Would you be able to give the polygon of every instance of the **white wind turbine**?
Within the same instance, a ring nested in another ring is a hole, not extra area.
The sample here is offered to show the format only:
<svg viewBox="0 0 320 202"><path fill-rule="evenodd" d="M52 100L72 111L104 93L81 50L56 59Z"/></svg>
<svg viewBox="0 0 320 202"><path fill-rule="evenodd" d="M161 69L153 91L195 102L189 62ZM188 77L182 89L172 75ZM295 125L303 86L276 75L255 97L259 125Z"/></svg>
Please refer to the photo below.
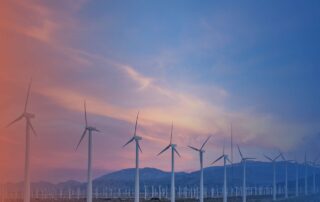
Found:
<svg viewBox="0 0 320 202"><path fill-rule="evenodd" d="M244 157L240 149L239 145L237 145L239 153L241 157L241 161L243 164L243 192L242 199L243 197L243 202L246 202L246 197L247 199L246 194L247 190L246 189L246 162L249 160L253 160L256 158L252 158Z"/></svg>
<svg viewBox="0 0 320 202"><path fill-rule="evenodd" d="M203 155L205 151L204 149L203 149L206 144L211 137L210 135L205 141L200 148L201 149L196 148L192 146L189 146L189 148L190 148L198 152L199 152L200 160L200 202L203 202L203 195L204 191L203 184Z"/></svg>
<svg viewBox="0 0 320 202"><path fill-rule="evenodd" d="M31 113L27 112L27 108L29 99L32 82L31 78L28 88L26 100L24 108L24 110L20 116L6 126L8 127L21 120L25 117L26 125L26 137L25 154L25 158L24 177L24 202L30 202L30 128L34 135L38 135L37 134L34 128L31 123L31 119L35 118L35 115Z"/></svg>
<svg viewBox="0 0 320 202"><path fill-rule="evenodd" d="M265 158L266 158L272 162L273 168L273 201L276 201L276 194L277 190L276 181L276 161L281 155L280 153L278 156L273 159L265 155L264 154Z"/></svg>
<svg viewBox="0 0 320 202"><path fill-rule="evenodd" d="M177 145L172 143L173 128L173 124L172 122L171 130L171 134L170 141L169 145L162 150L158 155L160 155L170 148L171 148L171 202L175 202L175 180L174 163L174 158L175 152L180 158L180 155L176 148Z"/></svg>
<svg viewBox="0 0 320 202"><path fill-rule="evenodd" d="M139 144L139 141L143 139L141 138L143 137L137 136L136 132L137 130L137 125L138 123L139 111L136 118L136 120L134 134L132 138L122 147L124 147L134 141L135 141L136 145L136 150L135 148L136 153L135 166L136 170L135 179L135 198L134 202L139 202L139 198L140 198L139 194L140 190L139 185L139 149L141 153L142 152L141 148Z"/></svg>
<svg viewBox="0 0 320 202"><path fill-rule="evenodd" d="M316 174L315 169L317 165L318 159L319 161L319 155L318 157L313 160L315 161L311 161L308 163L312 166L313 178L313 194L317 193L316 192Z"/></svg>
<svg viewBox="0 0 320 202"><path fill-rule="evenodd" d="M305 195L308 195L308 168L307 157L307 153L305 153Z"/></svg>
<svg viewBox="0 0 320 202"><path fill-rule="evenodd" d="M295 194L297 198L299 195L299 164L297 160L295 160L296 174L296 183Z"/></svg>
<svg viewBox="0 0 320 202"><path fill-rule="evenodd" d="M212 164L214 164L220 160L223 159L224 161L224 180L223 195L223 202L227 202L227 169L226 165L227 167L227 162L231 163L231 162L228 157L229 156L225 154L225 150L223 146L223 152L222 156L221 156L215 160Z"/></svg>
<svg viewBox="0 0 320 202"><path fill-rule="evenodd" d="M287 160L284 155L280 152L282 160L285 162L285 197L287 200L288 196L288 163L292 163L296 162L292 160Z"/></svg>
<svg viewBox="0 0 320 202"><path fill-rule="evenodd" d="M85 127L81 137L77 145L75 150L77 150L82 141L87 133L88 131L88 161L87 180L87 202L92 202L92 149L93 151L92 136L93 132L100 132L99 130L94 127L88 125L86 109L86 102L84 102L85 122Z"/></svg>

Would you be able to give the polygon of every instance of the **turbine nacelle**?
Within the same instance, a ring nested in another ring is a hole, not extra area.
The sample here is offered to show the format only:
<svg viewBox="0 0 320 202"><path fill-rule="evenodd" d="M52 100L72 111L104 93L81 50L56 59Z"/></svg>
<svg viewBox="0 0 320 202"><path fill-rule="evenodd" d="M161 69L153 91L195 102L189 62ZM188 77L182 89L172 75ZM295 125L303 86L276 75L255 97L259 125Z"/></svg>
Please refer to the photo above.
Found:
<svg viewBox="0 0 320 202"><path fill-rule="evenodd" d="M241 158L241 162L245 162L250 160L254 160L257 158L248 157L244 157L240 149L239 145L237 145L238 151Z"/></svg>
<svg viewBox="0 0 320 202"><path fill-rule="evenodd" d="M173 152L175 152L180 158L181 156L179 152L178 152L176 148L177 146L177 145L172 143L173 133L173 121L172 123L171 130L170 141L169 145L166 146L158 155L158 156L165 152L166 151L170 148L172 148Z"/></svg>
<svg viewBox="0 0 320 202"><path fill-rule="evenodd" d="M92 132L100 132L97 128L90 126L88 126L87 116L86 105L86 101L84 101L84 113L85 123L85 127L80 139L75 149L76 151L87 133L88 130L89 132L89 136L91 133Z"/></svg>
<svg viewBox="0 0 320 202"><path fill-rule="evenodd" d="M224 154L222 155L213 162L210 164L212 165L216 163L220 160L223 159L225 163L226 162L232 163L229 159L228 155Z"/></svg>
<svg viewBox="0 0 320 202"><path fill-rule="evenodd" d="M206 151L203 149L204 147L207 143L211 137L212 136L208 136L208 137L205 141L200 148L196 148L192 146L189 145L188 147L191 148L191 149L196 151L202 154Z"/></svg>
<svg viewBox="0 0 320 202"><path fill-rule="evenodd" d="M272 158L265 155L263 156L270 161L270 162L275 163L279 157L280 158L282 156L281 152L279 155L272 159Z"/></svg>
<svg viewBox="0 0 320 202"><path fill-rule="evenodd" d="M136 142L136 145L140 151L141 153L142 151L142 150L140 146L139 141L142 140L142 137L137 135L136 133L138 124L139 112L138 113L136 119L135 127L133 136L127 143L123 145L123 147L127 146L129 144L134 141Z"/></svg>
<svg viewBox="0 0 320 202"><path fill-rule="evenodd" d="M101 131L94 127L88 126L87 126L85 129L89 131L92 131L99 132Z"/></svg>
<svg viewBox="0 0 320 202"><path fill-rule="evenodd" d="M7 127L9 127L19 121L23 119L24 118L25 118L28 126L31 130L34 135L38 135L37 134L32 124L31 123L30 119L31 119L35 118L35 115L31 113L29 113L28 114L27 109L30 93L31 88L32 80L31 78L28 88L27 95L26 99L23 113L18 117L7 125Z"/></svg>

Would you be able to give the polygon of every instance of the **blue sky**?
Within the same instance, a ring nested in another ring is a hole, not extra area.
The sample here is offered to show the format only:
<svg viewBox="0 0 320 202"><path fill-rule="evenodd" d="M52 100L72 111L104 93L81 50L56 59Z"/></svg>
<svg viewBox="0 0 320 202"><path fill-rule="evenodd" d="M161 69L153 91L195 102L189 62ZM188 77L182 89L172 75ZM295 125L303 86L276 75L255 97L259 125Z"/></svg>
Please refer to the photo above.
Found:
<svg viewBox="0 0 320 202"><path fill-rule="evenodd" d="M187 148L188 144L199 145L209 135L213 136L208 145L207 163L220 154L224 143L229 146L230 122L234 127L235 142L241 145L245 153L263 160L263 154L273 155L280 149L290 157L297 156L301 160L306 150L312 159L317 156L320 130L320 69L319 65L320 33L320 1L168 1L110 1L94 0L38 1L6 1L0 22L0 30L6 37L1 40L5 60L1 60L0 84L4 99L0 103L0 109L4 115L0 121L6 123L18 114L28 80L32 74L34 79L31 109L38 115L35 124L42 138L34 140L35 179L62 180L70 177L70 170L74 170L74 179L83 179L86 165L86 147L82 146L76 154L73 149L83 128L83 99L87 100L89 118L105 135L96 137L94 169L96 176L105 172L133 166L132 148L122 149L122 145L131 135L136 113L140 110L141 118L139 132L144 138L143 145L142 166L155 167L168 170L168 164L154 157L166 143L172 120L175 128L175 139L184 158L177 160L177 170L189 171L199 168L194 162L198 157ZM0 156L2 160L13 158L23 160L23 139L19 139L22 127L0 130L11 135L0 137L0 144L10 145ZM22 165L18 163L2 169L19 171ZM11 144L21 145L21 150L13 151ZM20 178L15 172L11 179ZM162 160L169 160L169 156L164 155Z"/></svg>
<svg viewBox="0 0 320 202"><path fill-rule="evenodd" d="M89 24L95 22L100 25L92 30L86 30L85 34L91 35L93 31L97 37L84 43L86 48L135 65L138 71L152 77L159 77L167 86L184 91L188 91L184 84L192 83L198 86L218 86L227 90L233 96L225 104L235 109L254 106L257 111L272 114L286 121L320 121L320 113L318 105L320 100L318 55L319 47L319 23L318 2L312 1L307 3L299 1L262 2L201 1L142 1L134 2L102 1L92 1L79 14L80 18Z"/></svg>

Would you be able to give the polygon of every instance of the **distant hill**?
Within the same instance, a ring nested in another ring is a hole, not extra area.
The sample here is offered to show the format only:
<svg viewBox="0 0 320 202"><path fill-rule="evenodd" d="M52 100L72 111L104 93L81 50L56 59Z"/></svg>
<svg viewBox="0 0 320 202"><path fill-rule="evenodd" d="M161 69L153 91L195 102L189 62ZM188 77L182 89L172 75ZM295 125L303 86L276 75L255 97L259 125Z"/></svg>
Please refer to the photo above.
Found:
<svg viewBox="0 0 320 202"><path fill-rule="evenodd" d="M107 174L94 179L93 183L93 187L99 189L108 187L111 188L129 188L134 186L135 170L134 168L129 168ZM273 168L270 162L248 161L247 164L247 182L248 186L271 186L273 177ZM166 186L170 186L171 173L154 168L142 168L140 171L140 178L141 190L143 185L152 186L152 185L156 186L161 185L162 187ZM204 169L204 185L207 187L221 187L223 182L223 173L224 171L223 166L212 166ZM41 182L33 183L32 186L35 189L76 189L78 188L85 189L86 183L71 180L57 184L54 184L46 182ZM176 180L176 186L184 187L185 186L198 186L199 182L199 171L189 173L183 172L178 172L175 174ZM236 186L242 186L242 180L243 168L241 163L236 163L231 168L230 164L227 168L229 185ZM276 170L277 172L277 184L284 184L285 178L285 162L277 162ZM296 173L296 164L288 163L288 172L289 186L294 188ZM304 185L304 165L300 164L298 165L300 184ZM312 184L312 177L313 171L311 167L309 167L308 172L310 187ZM22 183L17 184L10 184L11 188L15 187L18 188L22 188ZM319 169L317 169L317 178L316 176L317 183L320 183Z"/></svg>

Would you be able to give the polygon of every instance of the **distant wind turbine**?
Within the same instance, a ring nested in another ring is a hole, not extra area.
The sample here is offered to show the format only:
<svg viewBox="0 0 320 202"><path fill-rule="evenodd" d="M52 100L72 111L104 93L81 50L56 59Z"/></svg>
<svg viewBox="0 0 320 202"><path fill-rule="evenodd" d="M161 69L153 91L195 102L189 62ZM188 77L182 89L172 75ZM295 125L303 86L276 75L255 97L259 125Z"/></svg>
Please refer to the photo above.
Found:
<svg viewBox="0 0 320 202"><path fill-rule="evenodd" d="M247 194L246 191L247 193L246 184L246 162L249 160L253 160L256 158L252 158L244 157L240 149L239 145L237 145L239 153L241 157L241 161L243 165L243 202L246 202L246 197L247 199L246 194Z"/></svg>
<svg viewBox="0 0 320 202"><path fill-rule="evenodd" d="M230 127L230 146L231 154L230 152L231 168L231 174L230 179L231 183L230 181L231 188L233 186L234 172L234 165L233 167L234 157L233 159L234 155L234 150L233 135L233 127L231 122Z"/></svg>
<svg viewBox="0 0 320 202"><path fill-rule="evenodd" d="M318 159L319 161L319 155L318 157L313 160L315 161L311 161L308 163L312 166L313 178L313 194L317 193L316 192L316 174L315 169L317 165Z"/></svg>
<svg viewBox="0 0 320 202"><path fill-rule="evenodd" d="M296 187L295 194L297 198L299 195L299 164L297 160L295 160L296 174Z"/></svg>
<svg viewBox="0 0 320 202"><path fill-rule="evenodd" d="M276 201L276 196L277 198L276 194L277 190L276 181L276 161L281 155L280 153L278 156L273 159L265 155L264 154L265 158L267 158L271 163L272 161L273 167L273 201Z"/></svg>
<svg viewBox="0 0 320 202"><path fill-rule="evenodd" d="M209 136L202 145L199 149L192 146L189 146L189 148L190 148L198 152L199 152L200 160L200 202L203 202L203 196L204 192L203 183L203 155L205 151L203 148L204 148L204 147L211 137L212 136Z"/></svg>
<svg viewBox="0 0 320 202"><path fill-rule="evenodd" d="M93 151L92 136L93 132L100 132L99 130L94 127L88 125L86 107L86 101L84 101L84 109L85 127L81 137L77 145L75 150L77 150L79 146L87 133L88 135L88 162L87 179L87 202L92 202L92 149Z"/></svg>
<svg viewBox="0 0 320 202"><path fill-rule="evenodd" d="M139 111L136 118L135 128L133 136L123 147L127 146L129 144L134 141L135 141L136 145L136 155L135 164L136 168L135 181L135 198L134 202L139 202L139 198L140 198L139 194L140 190L139 185L139 149L141 153L142 152L141 148L138 142L142 140L142 137L136 135L137 127L138 123Z"/></svg>
<svg viewBox="0 0 320 202"><path fill-rule="evenodd" d="M282 160L285 162L285 197L287 200L288 196L288 163L292 163L296 162L292 160L287 160L283 154L283 153L280 152Z"/></svg>
<svg viewBox="0 0 320 202"><path fill-rule="evenodd" d="M305 195L308 195L308 168L307 157L307 153L305 153Z"/></svg>
<svg viewBox="0 0 320 202"><path fill-rule="evenodd" d="M35 115L31 113L27 112L27 108L29 100L30 92L32 83L32 79L31 78L28 88L26 100L24 108L24 110L20 116L7 125L7 127L8 127L21 120L25 117L26 125L26 136L25 155L25 159L24 178L24 202L30 202L30 128L34 135L37 135L36 131L31 123L31 119L35 118Z"/></svg>
<svg viewBox="0 0 320 202"><path fill-rule="evenodd" d="M158 155L160 155L170 148L171 148L171 202L175 202L175 180L174 163L174 158L175 152L180 158L180 155L176 148L177 145L172 143L173 129L173 124L172 122L171 130L171 134L170 141L169 145L162 150Z"/></svg>
<svg viewBox="0 0 320 202"><path fill-rule="evenodd" d="M223 202L227 202L227 168L226 166L227 162L231 163L233 163L229 160L228 155L225 154L225 150L223 146L223 152L222 156L221 156L215 160L212 164L214 164L220 160L223 159L224 161L224 180L223 195Z"/></svg>

